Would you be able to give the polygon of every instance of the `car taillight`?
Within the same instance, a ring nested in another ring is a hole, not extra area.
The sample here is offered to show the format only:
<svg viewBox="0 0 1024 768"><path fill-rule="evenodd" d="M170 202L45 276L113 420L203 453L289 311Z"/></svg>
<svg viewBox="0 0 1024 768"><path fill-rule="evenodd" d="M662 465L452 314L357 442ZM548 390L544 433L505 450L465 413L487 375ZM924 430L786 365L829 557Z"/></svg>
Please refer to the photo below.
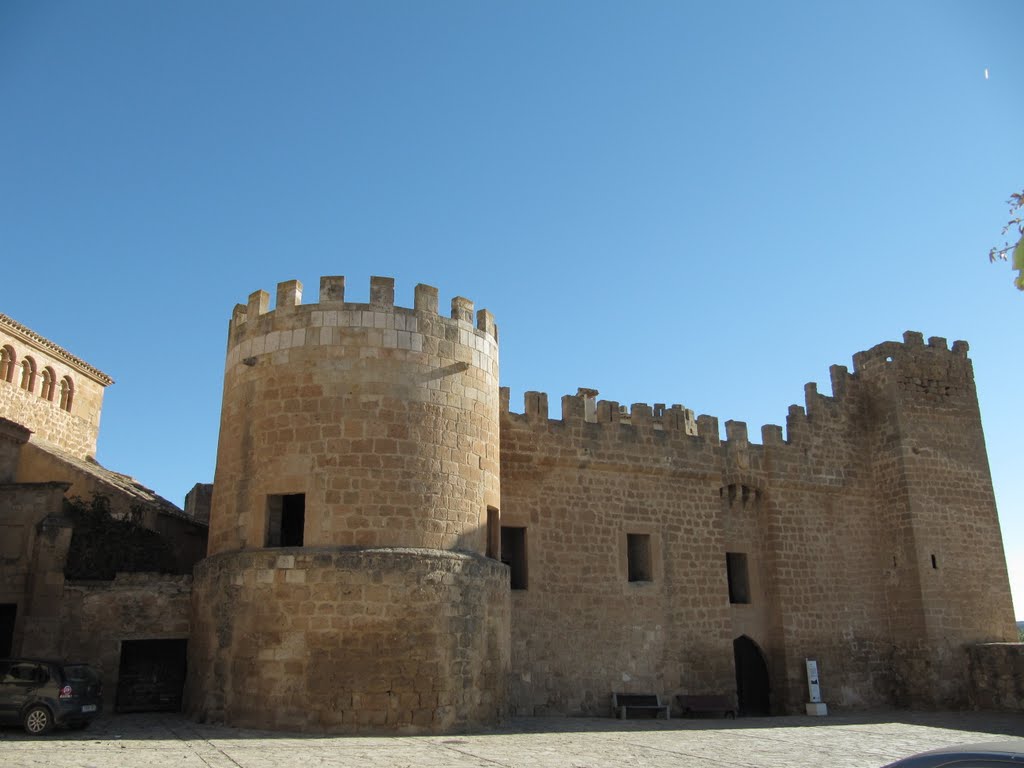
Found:
<svg viewBox="0 0 1024 768"><path fill-rule="evenodd" d="M59 695L59 698L64 699L71 698L73 694L73 690L70 685L66 685L61 688Z"/></svg>

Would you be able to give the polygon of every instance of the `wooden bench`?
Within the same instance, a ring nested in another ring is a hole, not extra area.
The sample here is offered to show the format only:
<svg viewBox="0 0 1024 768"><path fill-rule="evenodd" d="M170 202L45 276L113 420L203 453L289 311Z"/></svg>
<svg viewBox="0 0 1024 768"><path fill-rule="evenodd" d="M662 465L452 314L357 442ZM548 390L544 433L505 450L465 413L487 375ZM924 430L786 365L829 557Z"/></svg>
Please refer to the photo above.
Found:
<svg viewBox="0 0 1024 768"><path fill-rule="evenodd" d="M724 695L707 694L703 695L693 695L677 694L676 699L684 717L689 717L697 713L720 713L725 717L736 718L736 710L732 703L731 697Z"/></svg>
<svg viewBox="0 0 1024 768"><path fill-rule="evenodd" d="M670 716L670 704L661 704L658 694L645 694L611 693L613 716L624 720L632 714L650 714L656 717L662 716L668 720Z"/></svg>

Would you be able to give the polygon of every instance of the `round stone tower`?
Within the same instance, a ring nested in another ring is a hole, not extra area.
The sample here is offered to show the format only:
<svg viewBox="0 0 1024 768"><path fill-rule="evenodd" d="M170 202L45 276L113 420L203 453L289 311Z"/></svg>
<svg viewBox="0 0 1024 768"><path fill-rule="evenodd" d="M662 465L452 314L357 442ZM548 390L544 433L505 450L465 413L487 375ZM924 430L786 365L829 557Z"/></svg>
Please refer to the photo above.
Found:
<svg viewBox="0 0 1024 768"><path fill-rule="evenodd" d="M413 310L394 306L394 280L372 277L368 305L344 302L344 277L323 277L319 304L301 305L301 283L280 283L275 310L268 310L269 294L260 290L235 309L230 325L208 555L195 571L187 698L191 713L241 726L347 732L374 730L437 732L492 723L504 716L509 655L509 604L507 571L493 556L498 551L499 441L498 347L493 316L483 309L474 318L472 301L453 298L450 318L438 316L437 289L419 284Z"/></svg>

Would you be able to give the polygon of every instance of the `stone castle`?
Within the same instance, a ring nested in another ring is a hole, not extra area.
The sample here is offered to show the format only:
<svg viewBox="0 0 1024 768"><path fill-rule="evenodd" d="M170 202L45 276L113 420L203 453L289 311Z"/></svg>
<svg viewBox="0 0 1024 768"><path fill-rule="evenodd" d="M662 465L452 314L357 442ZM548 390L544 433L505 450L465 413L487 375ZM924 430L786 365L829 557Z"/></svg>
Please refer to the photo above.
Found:
<svg viewBox="0 0 1024 768"><path fill-rule="evenodd" d="M550 418L547 394L527 392L523 414L513 412L498 376L498 332L493 315L458 296L442 316L435 287L416 285L412 309L396 306L393 279L371 277L369 303L346 302L344 277L324 277L317 303L304 304L298 281L279 284L274 309L263 290L235 309L230 322L216 472L213 487L198 485L182 510L80 454L94 450L105 375L9 319L1 321L0 420L0 494L14 498L0 524L21 532L4 540L5 591L11 652L84 656L101 664L117 707L146 699L137 679L171 677L179 705L196 717L254 727L322 731L445 732L494 724L510 714L608 715L611 691L726 695L747 715L802 712L808 699L805 660L818 661L823 699L835 710L887 707L1018 707L1024 685L1002 545L967 344L912 333L855 355L853 369L831 367L831 398L806 385L806 407L791 406L785 428L767 425L753 444L743 423L726 421L724 442L716 419L678 406L618 405L585 388L562 398L560 418ZM76 528L59 509L61 496L113 496L112 509L146 509L142 523L171 542L181 565L177 573L122 573L101 584L67 578L68 547ZM29 351L51 368L48 381L76 387L70 412L56 406L24 376ZM194 550L209 518L207 557Z"/></svg>

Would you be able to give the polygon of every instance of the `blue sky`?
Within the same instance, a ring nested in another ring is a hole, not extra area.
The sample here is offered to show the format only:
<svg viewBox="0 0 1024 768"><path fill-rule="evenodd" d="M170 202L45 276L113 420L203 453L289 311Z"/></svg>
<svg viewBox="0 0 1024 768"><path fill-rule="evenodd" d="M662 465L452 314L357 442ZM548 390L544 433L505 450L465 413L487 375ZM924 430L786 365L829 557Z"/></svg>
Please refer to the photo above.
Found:
<svg viewBox="0 0 1024 768"><path fill-rule="evenodd" d="M1019 55L1024 6L1021 2L696 3L686 2L23 2L0 2L0 309L114 376L103 414L99 459L181 504L188 487L213 478L227 319L251 291L297 277L312 301L320 275L345 274L352 300L367 300L369 275L394 275L398 302L409 306L416 282L438 285L442 302L461 294L494 311L502 332L502 379L520 410L523 390L547 391L553 402L585 385L618 402L676 402L726 420L781 424L809 380L828 393L828 366L908 329L970 342L1019 618L1024 618L1024 492L1020 487L1020 327L1024 304L1007 267L985 259L1007 217L1005 199L1024 186L1024 62Z"/></svg>

